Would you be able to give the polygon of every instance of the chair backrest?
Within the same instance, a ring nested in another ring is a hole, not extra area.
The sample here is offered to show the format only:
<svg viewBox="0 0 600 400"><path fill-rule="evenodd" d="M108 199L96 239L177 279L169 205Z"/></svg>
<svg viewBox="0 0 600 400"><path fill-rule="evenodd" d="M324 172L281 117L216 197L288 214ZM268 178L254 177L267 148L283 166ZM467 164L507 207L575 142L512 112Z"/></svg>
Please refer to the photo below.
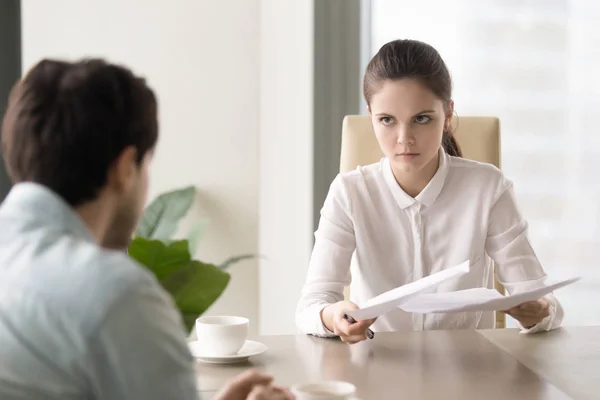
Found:
<svg viewBox="0 0 600 400"><path fill-rule="evenodd" d="M499 119L495 117L459 117L458 122L454 121L452 125L456 127L455 136L463 152L465 158L492 164L500 168L500 126ZM381 159L383 155L375 138L371 121L368 116L361 116L351 115L344 118L342 130L342 142L340 166L340 172L346 172L354 169L358 166L371 164Z"/></svg>
<svg viewBox="0 0 600 400"><path fill-rule="evenodd" d="M467 116L454 120L452 125L455 129L455 137L459 144L465 158L492 164L499 168L501 156L500 149L500 123L498 118L494 117ZM383 156L375 137L370 117L366 116L351 115L344 118L342 130L342 141L340 167L340 172L345 172L355 169L359 166L372 164L380 160ZM496 328L505 328L505 313L496 313ZM496 288L503 294L504 289L496 280ZM346 290L346 296L350 293Z"/></svg>

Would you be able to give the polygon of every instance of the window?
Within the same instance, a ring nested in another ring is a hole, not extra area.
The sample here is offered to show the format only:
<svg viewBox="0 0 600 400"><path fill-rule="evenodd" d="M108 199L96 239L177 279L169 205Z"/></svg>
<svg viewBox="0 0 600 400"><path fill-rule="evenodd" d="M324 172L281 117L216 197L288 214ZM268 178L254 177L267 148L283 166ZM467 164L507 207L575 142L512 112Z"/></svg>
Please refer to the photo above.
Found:
<svg viewBox="0 0 600 400"><path fill-rule="evenodd" d="M530 225L530 236L539 257L551 280L579 275L585 278L573 286L562 289L556 293L566 310L565 325L600 324L600 308L586 305L600 303L600 177L597 164L600 153L600 28L600 3L594 0L425 0L418 2L391 0L371 0L371 56L386 42L400 37L422 40L436 47L448 64L454 80L454 98L458 115L494 115L500 117L502 129L502 169L514 183L519 204Z"/></svg>

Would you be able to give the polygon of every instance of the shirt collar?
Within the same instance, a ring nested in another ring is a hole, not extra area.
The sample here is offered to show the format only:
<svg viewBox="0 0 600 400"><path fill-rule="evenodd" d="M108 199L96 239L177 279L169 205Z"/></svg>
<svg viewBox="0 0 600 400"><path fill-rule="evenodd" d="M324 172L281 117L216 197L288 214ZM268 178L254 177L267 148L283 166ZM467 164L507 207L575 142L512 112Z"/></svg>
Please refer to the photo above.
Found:
<svg viewBox="0 0 600 400"><path fill-rule="evenodd" d="M21 218L30 219L66 230L83 238L89 241L95 241L92 233L82 220L76 213L73 208L69 205L57 194L45 186L35 183L25 182L14 185L10 191L2 204L1 209L10 213L15 213Z"/></svg>
<svg viewBox="0 0 600 400"><path fill-rule="evenodd" d="M433 204L441 192L448 174L449 166L449 157L441 148L439 153L439 164L438 169L426 187L414 198L407 194L400 186L394 177L390 161L386 158L382 161L384 178L394 197L399 207L403 209L407 208L416 203L429 207Z"/></svg>

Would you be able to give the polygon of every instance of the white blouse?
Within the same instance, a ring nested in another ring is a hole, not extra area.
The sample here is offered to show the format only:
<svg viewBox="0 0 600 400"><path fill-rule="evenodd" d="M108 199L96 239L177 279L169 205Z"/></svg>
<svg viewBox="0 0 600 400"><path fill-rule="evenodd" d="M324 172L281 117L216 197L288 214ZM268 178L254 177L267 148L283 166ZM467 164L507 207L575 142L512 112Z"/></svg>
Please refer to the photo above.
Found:
<svg viewBox="0 0 600 400"><path fill-rule="evenodd" d="M450 156L441 150L439 169L424 190L415 199L404 192L395 179L388 159L337 176L333 182L322 209L306 281L296 312L296 323L300 332L320 336L335 336L321 324L320 312L325 306L344 299L344 287L350 285L350 300L358 305L377 295L470 259L470 273L439 286L437 292L453 291L479 287L494 288L494 261L498 279L510 294L543 285L546 275L538 260L527 236L527 224L517 207L511 182L504 177L501 171L492 165ZM465 312L442 314L411 314L397 309L378 318L371 328L375 331L392 331L493 328L495 321L493 312ZM524 333L554 329L561 324L563 312L553 295L547 295L551 315Z"/></svg>

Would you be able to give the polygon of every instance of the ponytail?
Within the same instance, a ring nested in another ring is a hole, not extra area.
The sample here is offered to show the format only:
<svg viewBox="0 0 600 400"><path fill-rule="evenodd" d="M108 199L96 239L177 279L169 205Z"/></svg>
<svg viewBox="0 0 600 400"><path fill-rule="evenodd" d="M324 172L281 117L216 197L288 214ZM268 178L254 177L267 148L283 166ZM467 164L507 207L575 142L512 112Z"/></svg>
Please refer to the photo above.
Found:
<svg viewBox="0 0 600 400"><path fill-rule="evenodd" d="M458 143L453 134L449 131L443 131L442 144L444 150L448 155L456 157L463 157L461 148Z"/></svg>

